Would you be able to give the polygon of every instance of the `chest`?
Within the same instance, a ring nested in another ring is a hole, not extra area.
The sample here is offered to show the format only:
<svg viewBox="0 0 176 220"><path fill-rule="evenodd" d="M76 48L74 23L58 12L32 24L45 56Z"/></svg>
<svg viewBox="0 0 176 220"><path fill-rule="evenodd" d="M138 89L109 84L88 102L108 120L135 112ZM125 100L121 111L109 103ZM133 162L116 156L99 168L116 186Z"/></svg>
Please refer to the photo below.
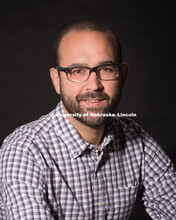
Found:
<svg viewBox="0 0 176 220"><path fill-rule="evenodd" d="M143 156L138 152L129 154L125 149L116 152L110 145L109 149L99 154L92 149L89 149L80 156L74 159L70 154L60 155L52 168L48 172L47 178L48 182L48 198L53 207L57 216L62 216L63 219L126 219L132 211L136 198L139 186L140 170L140 164Z"/></svg>

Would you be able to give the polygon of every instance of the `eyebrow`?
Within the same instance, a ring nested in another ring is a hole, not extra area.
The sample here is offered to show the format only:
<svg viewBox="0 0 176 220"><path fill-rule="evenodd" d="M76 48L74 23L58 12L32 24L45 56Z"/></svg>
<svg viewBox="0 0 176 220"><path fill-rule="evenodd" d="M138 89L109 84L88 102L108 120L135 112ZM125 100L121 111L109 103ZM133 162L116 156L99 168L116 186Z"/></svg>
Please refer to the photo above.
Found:
<svg viewBox="0 0 176 220"><path fill-rule="evenodd" d="M115 64L115 62L111 60L107 60L105 61L99 62L98 65L109 64Z"/></svg>
<svg viewBox="0 0 176 220"><path fill-rule="evenodd" d="M107 64L115 64L115 62L111 60L108 60L104 61L98 62L97 66ZM69 68L70 67L83 66L87 67L89 65L85 63L72 63L72 64L67 67Z"/></svg>

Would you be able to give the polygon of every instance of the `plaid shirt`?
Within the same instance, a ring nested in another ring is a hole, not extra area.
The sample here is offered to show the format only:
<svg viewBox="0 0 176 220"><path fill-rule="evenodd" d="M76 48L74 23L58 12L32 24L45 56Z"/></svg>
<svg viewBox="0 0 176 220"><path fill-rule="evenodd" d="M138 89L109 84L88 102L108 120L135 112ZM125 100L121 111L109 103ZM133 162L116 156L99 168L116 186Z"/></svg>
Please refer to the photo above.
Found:
<svg viewBox="0 0 176 220"><path fill-rule="evenodd" d="M127 119L110 119L107 124L104 138L102 142L102 149L100 154L95 146L87 143L82 139L63 112L61 102L57 108L47 115L42 117L38 120L20 127L7 137L1 149L0 164L0 187L1 191L0 208L0 219L30 220L48 220L55 219L78 220L97 220L128 219L133 209L136 199L139 198L144 204L149 215L154 219L176 219L176 175L169 159L153 139L147 134L135 123L131 120Z"/></svg>

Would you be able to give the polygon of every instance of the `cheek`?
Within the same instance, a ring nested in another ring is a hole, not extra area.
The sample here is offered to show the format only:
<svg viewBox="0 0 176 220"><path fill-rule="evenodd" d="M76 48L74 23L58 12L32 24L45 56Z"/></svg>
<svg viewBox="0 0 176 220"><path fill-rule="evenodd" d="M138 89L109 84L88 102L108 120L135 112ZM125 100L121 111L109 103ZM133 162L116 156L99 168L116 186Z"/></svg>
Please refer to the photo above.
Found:
<svg viewBox="0 0 176 220"><path fill-rule="evenodd" d="M81 90L79 87L79 85L75 83L68 81L68 79L62 78L61 79L61 92L64 93L65 96L68 96L74 98L79 94L80 94Z"/></svg>
<svg viewBox="0 0 176 220"><path fill-rule="evenodd" d="M113 82L107 82L106 85L104 83L105 92L111 97L117 94L118 94L121 89L121 85L119 81L115 81Z"/></svg>

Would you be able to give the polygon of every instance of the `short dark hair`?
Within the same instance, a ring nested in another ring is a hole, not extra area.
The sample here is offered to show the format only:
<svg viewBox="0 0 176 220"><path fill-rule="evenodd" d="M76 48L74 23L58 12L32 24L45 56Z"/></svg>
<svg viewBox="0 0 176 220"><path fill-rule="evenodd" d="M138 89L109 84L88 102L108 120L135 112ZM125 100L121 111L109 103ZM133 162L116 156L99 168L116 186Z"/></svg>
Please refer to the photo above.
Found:
<svg viewBox="0 0 176 220"><path fill-rule="evenodd" d="M68 26L62 31L56 40L54 46L53 50L54 49L53 53L54 57L54 65L57 66L58 64L60 55L58 50L62 39L68 32L73 31L80 31L87 30L101 32L107 35L113 47L114 52L115 56L115 59L119 61L120 62L122 62L122 53L120 41L116 38L115 34L107 27L104 25L94 21L80 21L82 22L75 23Z"/></svg>

